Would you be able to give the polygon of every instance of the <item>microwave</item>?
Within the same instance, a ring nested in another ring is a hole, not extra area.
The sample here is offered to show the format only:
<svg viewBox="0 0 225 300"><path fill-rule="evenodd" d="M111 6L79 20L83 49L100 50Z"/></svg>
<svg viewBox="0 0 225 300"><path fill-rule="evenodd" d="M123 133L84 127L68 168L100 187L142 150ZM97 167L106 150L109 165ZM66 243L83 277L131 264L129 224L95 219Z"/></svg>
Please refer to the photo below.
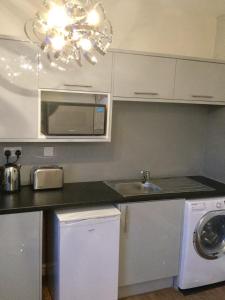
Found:
<svg viewBox="0 0 225 300"><path fill-rule="evenodd" d="M44 101L41 105L41 128L42 134L49 136L101 136L105 135L106 131L106 124L107 110L106 105L96 104L91 104L64 102L50 102Z"/></svg>

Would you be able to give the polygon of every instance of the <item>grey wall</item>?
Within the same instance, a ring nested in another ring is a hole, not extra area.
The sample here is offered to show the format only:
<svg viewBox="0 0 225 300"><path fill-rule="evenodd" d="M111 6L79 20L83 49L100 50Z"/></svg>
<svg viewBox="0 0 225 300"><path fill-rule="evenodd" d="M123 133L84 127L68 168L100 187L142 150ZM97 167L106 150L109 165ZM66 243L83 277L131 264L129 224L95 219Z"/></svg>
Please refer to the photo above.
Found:
<svg viewBox="0 0 225 300"><path fill-rule="evenodd" d="M213 178L225 183L225 107L221 108L215 108L210 110L208 122L207 137L207 142L205 154L204 166L203 170L205 175L209 177Z"/></svg>
<svg viewBox="0 0 225 300"><path fill-rule="evenodd" d="M206 140L208 111L210 109L206 106L175 104L145 103L123 103L115 102L113 112L113 122L112 143L92 143L56 144L50 145L55 147L55 156L52 158L43 158L43 151L44 144L22 144L23 150L23 156L21 162L23 166L23 183L28 183L30 166L36 164L51 164L56 163L64 166L65 170L65 181L68 182L123 178L133 178L138 177L140 169L150 169L153 176L193 175L202 173L204 148ZM6 144L0 144L0 154L2 151ZM4 160L1 158L1 164Z"/></svg>

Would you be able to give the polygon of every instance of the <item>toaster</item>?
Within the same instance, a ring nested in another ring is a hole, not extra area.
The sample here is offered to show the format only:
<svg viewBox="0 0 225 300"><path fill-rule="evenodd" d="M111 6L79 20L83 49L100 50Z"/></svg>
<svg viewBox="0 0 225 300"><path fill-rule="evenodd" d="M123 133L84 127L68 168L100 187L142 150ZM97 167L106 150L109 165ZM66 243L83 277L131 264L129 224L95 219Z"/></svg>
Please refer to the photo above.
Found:
<svg viewBox="0 0 225 300"><path fill-rule="evenodd" d="M31 183L33 187L34 190L53 189L61 188L63 187L63 183L64 175L63 168L58 166L44 166L40 167L37 167L32 169L31 174Z"/></svg>

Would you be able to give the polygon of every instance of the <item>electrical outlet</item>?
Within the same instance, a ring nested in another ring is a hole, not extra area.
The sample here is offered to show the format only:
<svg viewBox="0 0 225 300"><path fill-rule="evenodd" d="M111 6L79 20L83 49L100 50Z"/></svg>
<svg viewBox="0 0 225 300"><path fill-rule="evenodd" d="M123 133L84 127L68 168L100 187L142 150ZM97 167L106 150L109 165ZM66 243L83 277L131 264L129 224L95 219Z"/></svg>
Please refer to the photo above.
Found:
<svg viewBox="0 0 225 300"><path fill-rule="evenodd" d="M22 154L22 147L5 147L3 150L3 155L6 153L4 152L8 150L11 151L11 156L9 157L15 158L16 156L16 154L15 154L17 150L21 151L21 156Z"/></svg>
<svg viewBox="0 0 225 300"><path fill-rule="evenodd" d="M44 154L43 152L44 157L53 157L54 155L54 147L44 147Z"/></svg>

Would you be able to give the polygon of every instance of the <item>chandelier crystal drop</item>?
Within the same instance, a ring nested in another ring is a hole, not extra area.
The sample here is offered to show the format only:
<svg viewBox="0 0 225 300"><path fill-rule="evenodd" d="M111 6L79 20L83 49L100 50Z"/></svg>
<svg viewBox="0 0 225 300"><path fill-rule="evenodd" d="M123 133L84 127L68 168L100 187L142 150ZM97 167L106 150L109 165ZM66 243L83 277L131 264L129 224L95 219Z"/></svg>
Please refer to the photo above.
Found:
<svg viewBox="0 0 225 300"><path fill-rule="evenodd" d="M107 18L102 3L94 0L44 0L42 10L38 12L34 18L29 20L25 24L25 32L27 36L32 42L40 44L41 49L45 52L48 58L52 62L57 61L62 62L67 64L71 62L75 61L80 65L82 65L82 56L92 64L96 64L97 62L96 52L105 55L112 41L113 32L111 23Z"/></svg>

